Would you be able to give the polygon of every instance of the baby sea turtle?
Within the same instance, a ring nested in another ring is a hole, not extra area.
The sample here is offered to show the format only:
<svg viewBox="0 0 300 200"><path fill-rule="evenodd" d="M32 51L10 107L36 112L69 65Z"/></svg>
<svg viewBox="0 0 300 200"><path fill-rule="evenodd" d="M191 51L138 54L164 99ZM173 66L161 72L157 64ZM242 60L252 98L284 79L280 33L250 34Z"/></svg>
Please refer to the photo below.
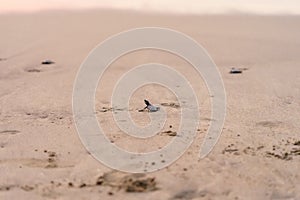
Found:
<svg viewBox="0 0 300 200"><path fill-rule="evenodd" d="M144 101L146 105L147 106L143 109L139 110L139 112L141 112L145 110L146 109L148 109L149 112L156 112L160 110L160 107L155 106L151 104L148 100L144 100Z"/></svg>

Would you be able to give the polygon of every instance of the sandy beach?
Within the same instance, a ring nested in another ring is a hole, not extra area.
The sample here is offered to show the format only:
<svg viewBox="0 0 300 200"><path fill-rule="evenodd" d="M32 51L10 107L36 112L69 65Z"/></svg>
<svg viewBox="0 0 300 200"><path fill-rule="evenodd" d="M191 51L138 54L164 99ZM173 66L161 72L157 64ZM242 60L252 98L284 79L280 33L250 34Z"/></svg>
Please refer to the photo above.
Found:
<svg viewBox="0 0 300 200"><path fill-rule="evenodd" d="M0 14L0 199L145 199L224 199L233 200L252 199L293 200L300 199L300 75L300 16L222 15L170 15L108 10L90 10L86 11L47 11L28 14ZM143 101L146 97L156 104L161 104L169 113L166 125L160 134L147 140L135 139L123 133L114 123L110 101L113 88L118 79L134 66L150 62L162 63L173 67L187 77L197 93L201 116L196 139L180 159L170 166L157 172L142 174L133 174L123 173L110 169L93 158L80 141L74 124L72 110L72 98L73 84L81 64L95 46L110 36L129 29L147 26L152 26L174 29L192 37L206 49L216 64L223 79L227 97L227 113L223 131L219 141L211 153L203 160L198 159L199 150L211 121L211 112L210 97L205 83L185 61L169 53L152 50L145 50L131 53L114 62L105 73L99 84L96 97L96 114L100 123L111 142L129 151L144 152L160 149L174 137L179 126L180 112L174 94L161 86L153 85L144 86L135 92L130 102L129 108L133 121L142 126L149 123L149 113L136 111L145 106ZM232 74L228 73L232 67L245 69L242 74ZM55 64L45 65L40 63L48 58Z"/></svg>

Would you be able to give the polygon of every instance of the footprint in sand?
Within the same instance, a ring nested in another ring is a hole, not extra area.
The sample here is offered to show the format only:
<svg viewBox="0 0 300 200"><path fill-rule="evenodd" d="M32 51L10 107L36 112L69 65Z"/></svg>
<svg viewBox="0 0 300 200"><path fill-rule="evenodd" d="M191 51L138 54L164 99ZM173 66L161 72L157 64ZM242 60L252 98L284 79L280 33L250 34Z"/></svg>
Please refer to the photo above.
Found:
<svg viewBox="0 0 300 200"><path fill-rule="evenodd" d="M58 166L56 162L56 159L51 157L47 158L49 159L28 159L23 161L23 164L28 167L39 168L44 168L48 169L53 168L57 168Z"/></svg>
<svg viewBox="0 0 300 200"><path fill-rule="evenodd" d="M278 126L282 125L282 122L278 121L263 121L256 123L257 126L261 126L271 128L280 127Z"/></svg>
<svg viewBox="0 0 300 200"><path fill-rule="evenodd" d="M17 130L2 130L4 131L0 131L0 136L4 137L5 138L1 138L0 141L0 147L1 149L5 148L12 136L17 134L21 132Z"/></svg>
<svg viewBox="0 0 300 200"><path fill-rule="evenodd" d="M249 146L245 148L242 150L238 149L234 144L231 144L227 146L222 152L222 154L232 154L238 156L242 154L240 153L243 153L247 155L255 156L259 154L261 153L259 153L263 148L264 150L265 146L252 147Z"/></svg>
<svg viewBox="0 0 300 200"><path fill-rule="evenodd" d="M172 103L161 103L162 106L174 108L180 108L180 105L176 103L170 102Z"/></svg>
<svg viewBox="0 0 300 200"><path fill-rule="evenodd" d="M42 71L40 69L34 68L29 68L24 70L27 72L30 73L39 73Z"/></svg>
<svg viewBox="0 0 300 200"><path fill-rule="evenodd" d="M119 108L106 107L103 107L97 111L99 112L103 112L101 113L116 111L124 111L128 110L124 108L125 109Z"/></svg>
<svg viewBox="0 0 300 200"><path fill-rule="evenodd" d="M64 122L64 120L69 119L70 114L67 112L62 112L58 113L53 111L37 111L31 112L25 111L26 116L31 119L38 120L46 120L53 124L63 124Z"/></svg>
<svg viewBox="0 0 300 200"><path fill-rule="evenodd" d="M208 195L209 193L208 191L204 190L199 192L195 190L191 190L193 189L189 190L184 190L180 192L179 192L176 194L171 198L172 200L175 199L193 199L198 197L202 198Z"/></svg>
<svg viewBox="0 0 300 200"><path fill-rule="evenodd" d="M30 116L35 119L45 119L49 117L49 114L45 112L26 112L24 113L28 116Z"/></svg>
<svg viewBox="0 0 300 200"><path fill-rule="evenodd" d="M16 130L3 130L5 131L0 131L0 134L3 134L14 135L18 133L20 133L20 131Z"/></svg>
<svg viewBox="0 0 300 200"><path fill-rule="evenodd" d="M21 165L33 168L54 168L61 167L59 168L71 167L71 165L62 165L58 166L57 161L57 156L56 152L55 152L44 150L44 153L47 154L47 158L24 158L8 159L0 160L0 163L6 163L21 164Z"/></svg>

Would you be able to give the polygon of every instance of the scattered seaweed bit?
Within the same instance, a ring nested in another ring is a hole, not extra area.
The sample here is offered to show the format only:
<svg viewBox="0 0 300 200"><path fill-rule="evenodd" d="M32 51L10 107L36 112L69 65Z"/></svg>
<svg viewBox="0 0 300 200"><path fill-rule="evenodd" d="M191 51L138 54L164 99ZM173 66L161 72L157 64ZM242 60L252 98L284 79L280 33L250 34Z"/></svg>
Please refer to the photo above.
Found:
<svg viewBox="0 0 300 200"><path fill-rule="evenodd" d="M244 71L248 70L248 68L238 68L232 67L230 71L228 72L231 74L240 74Z"/></svg>
<svg viewBox="0 0 300 200"><path fill-rule="evenodd" d="M164 135L173 136L171 137L177 136L177 132L169 130L167 131L163 131L162 134Z"/></svg>
<svg viewBox="0 0 300 200"><path fill-rule="evenodd" d="M31 73L38 73L42 71L39 69L33 68L31 69L27 69L24 71Z"/></svg>
<svg viewBox="0 0 300 200"><path fill-rule="evenodd" d="M43 65L48 65L55 64L55 62L51 60L48 59L43 61L40 63Z"/></svg>
<svg viewBox="0 0 300 200"><path fill-rule="evenodd" d="M277 150L275 149L280 149L280 146L273 145L272 148L273 151Z"/></svg>
<svg viewBox="0 0 300 200"><path fill-rule="evenodd" d="M44 152L48 154L48 160L47 158L48 164L44 167L47 168L57 168L58 166L56 162L56 158L57 156L56 152L49 151L45 150Z"/></svg>
<svg viewBox="0 0 300 200"><path fill-rule="evenodd" d="M153 191L158 189L156 179L153 177L148 177L147 178L145 174L134 174L125 176L117 172L113 171L112 172L106 173L100 176L96 179L95 186L108 186L117 190L123 190L127 192L138 192L136 193L144 192L148 192Z"/></svg>
<svg viewBox="0 0 300 200"><path fill-rule="evenodd" d="M205 128L199 129L201 128L197 129L197 131L204 132L208 131L207 130L207 128Z"/></svg>
<svg viewBox="0 0 300 200"><path fill-rule="evenodd" d="M293 144L296 146L300 146L300 141L297 141Z"/></svg>
<svg viewBox="0 0 300 200"><path fill-rule="evenodd" d="M0 134L7 134L14 135L18 133L20 133L20 131L16 130L3 130L5 131L0 131Z"/></svg>
<svg viewBox="0 0 300 200"><path fill-rule="evenodd" d="M175 103L161 103L162 106L176 108L180 108L180 105Z"/></svg>
<svg viewBox="0 0 300 200"><path fill-rule="evenodd" d="M291 155L287 152L285 152L281 157L281 159L286 160L290 160L293 158L289 156Z"/></svg>
<svg viewBox="0 0 300 200"><path fill-rule="evenodd" d="M6 58L0 58L0 61L6 61L8 59Z"/></svg>
<svg viewBox="0 0 300 200"><path fill-rule="evenodd" d="M237 153L238 151L238 149L236 148L234 148L234 144L231 144L227 146L222 152L222 154L231 153L229 154L233 153Z"/></svg>
<svg viewBox="0 0 300 200"><path fill-rule="evenodd" d="M283 154L282 155L273 153L274 152L266 152L266 155L269 157L274 157L279 159L289 161L287 160L292 160L292 159L291 155L287 152L286 152Z"/></svg>
<svg viewBox="0 0 300 200"><path fill-rule="evenodd" d="M79 188L83 188L87 186L87 184L85 183L81 183L79 186Z"/></svg>
<svg viewBox="0 0 300 200"><path fill-rule="evenodd" d="M48 154L49 157L56 157L57 156L56 152L49 151Z"/></svg>
<svg viewBox="0 0 300 200"><path fill-rule="evenodd" d="M157 185L155 178L151 178L137 179L135 180L131 178L127 179L125 179L123 186L126 192L139 192L137 193L143 192L147 192L157 190L156 183Z"/></svg>
<svg viewBox="0 0 300 200"><path fill-rule="evenodd" d="M98 111L101 112L105 112L112 111L114 109L110 107L103 107Z"/></svg>
<svg viewBox="0 0 300 200"><path fill-rule="evenodd" d="M258 147L257 146L257 150L260 150L266 147L262 145Z"/></svg>
<svg viewBox="0 0 300 200"><path fill-rule="evenodd" d="M284 149L280 148L280 146L273 145L273 149L272 147L273 152L267 151L266 154L267 157L274 157L283 160L292 160L295 156L299 156L300 154L300 148L296 147L294 147L300 145L300 141L292 142L291 142L288 140L286 140L286 144L284 145L291 145L291 150L287 151ZM276 153L274 152L279 150L281 150L281 152L280 153ZM284 140L281 141L284 142ZM295 146L292 146L293 145Z"/></svg>
<svg viewBox="0 0 300 200"><path fill-rule="evenodd" d="M121 181L122 177L119 173L115 171L113 171L105 173L96 179L95 185L99 185L108 186L114 188L121 189L122 179Z"/></svg>
<svg viewBox="0 0 300 200"><path fill-rule="evenodd" d="M237 149L225 149L224 151L223 149L223 154L227 152L230 153L237 152L239 150Z"/></svg>
<svg viewBox="0 0 300 200"><path fill-rule="evenodd" d="M300 149L294 149L290 151L290 154L296 156L300 155Z"/></svg>

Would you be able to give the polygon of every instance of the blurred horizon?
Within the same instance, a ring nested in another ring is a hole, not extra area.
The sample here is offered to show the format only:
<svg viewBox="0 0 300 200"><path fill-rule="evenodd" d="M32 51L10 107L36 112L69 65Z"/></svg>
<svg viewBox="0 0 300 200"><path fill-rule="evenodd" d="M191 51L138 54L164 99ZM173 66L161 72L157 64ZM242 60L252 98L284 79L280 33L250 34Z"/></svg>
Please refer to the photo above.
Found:
<svg viewBox="0 0 300 200"><path fill-rule="evenodd" d="M283 14L300 15L300 1L296 0L283 1L277 0L254 0L250 2L245 0L210 0L212 1L204 0L192 0L186 1L180 0L176 1L170 0L154 0L150 1L144 0L87 0L45 0L41 1L37 0L28 0L24 1L14 0L0 0L0 13L5 13L32 12L48 10L74 10L97 9L108 9L131 10L138 11L183 14L220 14L235 13L258 14L266 15L271 14Z"/></svg>

